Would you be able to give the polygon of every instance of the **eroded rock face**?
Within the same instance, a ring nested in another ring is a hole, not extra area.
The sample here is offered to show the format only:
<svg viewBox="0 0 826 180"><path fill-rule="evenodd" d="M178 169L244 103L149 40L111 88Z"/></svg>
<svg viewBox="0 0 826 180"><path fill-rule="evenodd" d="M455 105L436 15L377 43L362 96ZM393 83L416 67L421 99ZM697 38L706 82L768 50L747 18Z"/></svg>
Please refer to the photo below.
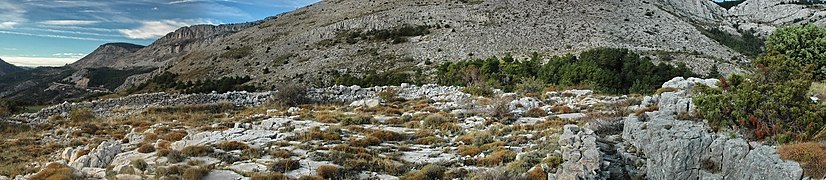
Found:
<svg viewBox="0 0 826 180"><path fill-rule="evenodd" d="M625 117L622 138L627 144L626 152L630 149L634 149L633 153L624 153L625 159L635 159L640 158L645 160L644 171L638 172L637 176L653 179L802 179L802 170L796 162L781 160L777 154L775 147L762 145L758 142L749 143L739 138L731 138L727 135L712 132L704 122L677 120L674 112L689 112L693 107L690 100L692 84L699 83L710 85L715 80L705 80L676 78L664 84L664 87L681 88L677 91L664 93L654 98L649 99L660 107L660 111L648 112L642 117L633 116Z"/></svg>

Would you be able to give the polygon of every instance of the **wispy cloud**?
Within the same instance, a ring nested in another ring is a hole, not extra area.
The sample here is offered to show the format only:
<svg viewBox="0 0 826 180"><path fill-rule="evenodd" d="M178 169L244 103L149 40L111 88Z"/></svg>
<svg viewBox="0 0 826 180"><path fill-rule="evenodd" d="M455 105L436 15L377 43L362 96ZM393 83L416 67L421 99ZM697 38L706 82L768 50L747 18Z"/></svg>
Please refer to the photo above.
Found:
<svg viewBox="0 0 826 180"><path fill-rule="evenodd" d="M39 22L42 24L52 25L67 26L72 26L87 25L96 24L100 22L101 21L85 20L50 20L46 21Z"/></svg>
<svg viewBox="0 0 826 180"><path fill-rule="evenodd" d="M188 3L201 2L204 0L176 0L178 1L173 1L166 4L177 4Z"/></svg>
<svg viewBox="0 0 826 180"><path fill-rule="evenodd" d="M26 21L24 14L27 12L22 7L18 6L18 4L10 2L6 0L0 0L0 29L11 29L20 24Z"/></svg>
<svg viewBox="0 0 826 180"><path fill-rule="evenodd" d="M56 54L52 54L52 56L62 58L74 58L78 59L82 58L87 55L84 53L54 53Z"/></svg>
<svg viewBox="0 0 826 180"><path fill-rule="evenodd" d="M18 66L34 67L43 66L61 66L72 63L76 61L81 58L69 58L47 57L33 57L11 56L2 57L3 60L11 64Z"/></svg>
<svg viewBox="0 0 826 180"><path fill-rule="evenodd" d="M108 39L90 38L84 37L66 36L62 35L44 34L39 34L29 33L10 31L6 31L0 30L0 34L25 35L23 36L27 36L44 37L51 38L70 39L79 40L98 41L105 42L115 42L118 40Z"/></svg>
<svg viewBox="0 0 826 180"><path fill-rule="evenodd" d="M213 22L206 20L162 20L158 21L147 21L141 22L141 26L137 28L133 29L120 29L119 31L123 34L129 38L136 39L151 39L161 37L182 27L200 24L214 24Z"/></svg>
<svg viewBox="0 0 826 180"><path fill-rule="evenodd" d="M59 33L64 33L82 35L95 36L116 37L124 37L120 34L112 34L96 33L92 32L74 31L64 30L45 28L27 28L23 27L25 28L19 28L23 30L38 31L46 32ZM115 31L111 31L109 32L113 32Z"/></svg>

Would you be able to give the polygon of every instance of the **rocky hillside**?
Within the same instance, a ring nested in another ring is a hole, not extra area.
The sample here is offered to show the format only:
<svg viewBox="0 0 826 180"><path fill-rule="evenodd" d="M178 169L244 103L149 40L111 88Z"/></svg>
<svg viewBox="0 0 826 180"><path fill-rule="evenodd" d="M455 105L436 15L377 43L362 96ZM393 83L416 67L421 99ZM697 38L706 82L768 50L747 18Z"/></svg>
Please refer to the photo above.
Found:
<svg viewBox="0 0 826 180"><path fill-rule="evenodd" d="M432 69L440 62L481 58L512 53L517 57L526 57L534 51L547 56L578 52L598 47L617 47L628 48L653 59L672 64L683 61L698 74L708 73L716 65L722 73L745 71L739 66L749 61L750 56L760 52L759 39L746 38L761 37L781 25L812 22L824 26L824 11L822 5L807 5L783 3L779 0L750 0L729 9L725 9L707 0L665 0L645 1L641 0L529 1L503 0L468 1L440 1L434 0L412 1L379 0L331 1L321 2L287 13L250 23L214 26L200 25L182 28L165 36L145 48L105 45L72 67L83 67L59 79L79 89L102 88L108 91L121 91L142 85L149 80L166 72L175 73L177 81L214 80L224 77L251 77L245 84L267 89L288 80L322 86L331 85L333 77L347 73L359 75L367 72L392 70L409 71L413 68ZM88 72L85 67L105 68L103 75ZM118 78L97 80L104 82L92 83L96 77L113 77Z"/></svg>
<svg viewBox="0 0 826 180"><path fill-rule="evenodd" d="M0 59L0 76L7 74L17 72L25 70L21 68L8 63Z"/></svg>
<svg viewBox="0 0 826 180"><path fill-rule="evenodd" d="M707 73L714 63L724 72L740 71L736 64L748 61L739 48L732 48L739 42L721 42L731 38L737 39L745 32L755 31L759 35L765 35L779 25L810 22L824 24L822 7L783 3L778 0L753 0L728 10L709 1L701 0L680 1L672 0L643 1L639 0L587 1L522 1L500 0L476 1L403 1L381 0L377 1L325 1L288 13L271 18L206 46L191 49L192 53L172 59L164 69L180 75L179 80L213 79L228 76L251 76L255 85L266 87L286 80L324 84L329 83L330 77L342 73L359 73L422 66L427 62L442 62L501 55L508 52L523 56L533 52L554 55L576 52L596 47L618 47L629 48L662 60L676 59L686 63L698 73ZM415 28L427 28L422 32L401 32ZM723 33L722 37L711 38L706 36ZM771 9L771 13L766 13L760 9Z"/></svg>
<svg viewBox="0 0 826 180"><path fill-rule="evenodd" d="M728 132L715 133L703 122L683 118L679 114L693 111L692 92L697 83L715 87L719 80L677 77L662 85L670 91L644 97L597 95L588 90L548 91L540 98L500 92L490 98L469 95L460 91L461 87L407 85L369 88L337 86L309 90L308 97L319 104L296 107L271 107L266 101L277 92L175 95L160 93L134 95L122 98L80 103L66 103L48 108L38 113L17 116L20 120L6 126L32 125L39 127L11 134L7 143L0 143L8 159L0 159L6 166L0 169L0 179L37 179L41 177L144 179L164 177L207 179L299 178L303 176L332 179L419 179L433 177L468 179L486 177L494 179L520 178L539 179L762 179L808 179L816 169L804 169L799 162L782 159L772 142L751 142ZM511 113L512 117L497 118L496 112ZM16 155L29 151L44 152L40 155ZM30 134L43 138L29 139L20 136ZM83 124L73 124L82 118ZM387 92L396 92L389 98Z"/></svg>

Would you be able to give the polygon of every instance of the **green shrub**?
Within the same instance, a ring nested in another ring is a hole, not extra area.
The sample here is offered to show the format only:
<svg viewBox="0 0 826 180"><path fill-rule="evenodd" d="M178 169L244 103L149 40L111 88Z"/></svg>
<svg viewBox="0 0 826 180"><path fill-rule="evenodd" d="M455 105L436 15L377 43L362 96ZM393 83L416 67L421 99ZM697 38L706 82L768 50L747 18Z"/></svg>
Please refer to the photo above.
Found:
<svg viewBox="0 0 826 180"><path fill-rule="evenodd" d="M145 171L148 166L148 162L147 164L143 159L138 159L131 161L131 163L129 164L133 165L131 166L142 171Z"/></svg>
<svg viewBox="0 0 826 180"><path fill-rule="evenodd" d="M826 78L826 28L819 27L813 24L810 24L802 26L798 25L789 26L778 29L770 36L766 39L766 49L769 54L776 54L783 55L798 63L805 65L809 64L814 65L814 75L820 80Z"/></svg>
<svg viewBox="0 0 826 180"><path fill-rule="evenodd" d="M2 117L9 116L13 114L17 111L19 110L19 106L12 102L0 99L0 117Z"/></svg>
<svg viewBox="0 0 826 180"><path fill-rule="evenodd" d="M516 90L531 93L540 92L545 84L556 84L564 86L570 86L591 85L597 92L613 94L626 94L631 93L650 94L664 82L676 76L696 76L682 63L678 63L676 67L668 64L654 65L648 57L642 57L626 49L602 48L596 48L581 53L578 58L572 55L551 58L545 64L541 64L542 58L537 53L527 60L516 60L508 54L502 58L492 57L484 60L480 59L456 62L447 62L438 66L436 70L436 80L439 84L471 87L465 92L473 92L477 89L486 89L484 85L508 91ZM474 94L485 94L483 93L470 93Z"/></svg>
<svg viewBox="0 0 826 180"><path fill-rule="evenodd" d="M544 81L535 77L524 77L520 79L520 83L516 84L515 88L516 92L520 92L524 94L532 94L541 93L544 89L546 86L544 82Z"/></svg>
<svg viewBox="0 0 826 180"><path fill-rule="evenodd" d="M445 172L447 168L443 166L435 164L428 164L423 167L418 171L410 173L402 178L400 179L407 180L414 180L427 179L434 180L443 179Z"/></svg>
<svg viewBox="0 0 826 180"><path fill-rule="evenodd" d="M463 88L462 91L463 92L476 96L490 97L493 96L493 89L485 83L476 83L470 85Z"/></svg>
<svg viewBox="0 0 826 180"><path fill-rule="evenodd" d="M88 108L78 108L71 110L69 113L69 118L74 122L88 122L96 119L96 117L92 111Z"/></svg>
<svg viewBox="0 0 826 180"><path fill-rule="evenodd" d="M754 30L745 31L739 30L738 31L742 36L738 36L721 30L717 28L712 28L710 29L698 29L706 36L734 50L750 57L754 57L762 53L763 40L756 36L754 36L755 32Z"/></svg>
<svg viewBox="0 0 826 180"><path fill-rule="evenodd" d="M224 52L219 56L223 58L234 59L238 59L243 58L251 54L252 52L252 48L250 47L245 47L233 48L227 47Z"/></svg>
<svg viewBox="0 0 826 180"><path fill-rule="evenodd" d="M762 139L786 132L793 132L797 140L808 140L813 138L824 129L826 114L826 107L816 104L808 98L808 93L812 83L812 70L816 66L812 64L804 64L805 60L789 53L783 54L777 51L780 42L774 41L768 41L769 53L756 59L757 72L749 75L732 75L728 78L721 78L720 88L710 88L706 86L698 86L697 90L700 95L694 97L693 102L697 105L697 109L702 117L706 119L713 128L718 129L730 127L741 127L750 131L753 139ZM786 33L773 34L769 39L781 39L774 36L794 36ZM808 49L807 45L795 48Z"/></svg>
<svg viewBox="0 0 826 180"><path fill-rule="evenodd" d="M369 124L373 121L373 117L368 115L359 115L355 116L349 116L342 119L341 119L339 123L343 126L352 125L356 125Z"/></svg>

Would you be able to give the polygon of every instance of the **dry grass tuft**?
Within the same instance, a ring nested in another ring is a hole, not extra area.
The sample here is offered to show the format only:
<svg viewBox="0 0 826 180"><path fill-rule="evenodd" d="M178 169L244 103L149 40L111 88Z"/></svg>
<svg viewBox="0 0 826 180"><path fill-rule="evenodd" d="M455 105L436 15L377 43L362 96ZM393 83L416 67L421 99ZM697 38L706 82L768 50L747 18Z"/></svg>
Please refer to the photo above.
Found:
<svg viewBox="0 0 826 180"><path fill-rule="evenodd" d="M142 143L137 150L140 153L150 153L155 151L155 149L153 145L148 143Z"/></svg>
<svg viewBox="0 0 826 180"><path fill-rule="evenodd" d="M507 163L513 161L516 157L516 153L513 152L509 150L501 149L500 149L487 156L483 158L478 159L477 162L478 165L487 166L499 166Z"/></svg>
<svg viewBox="0 0 826 180"><path fill-rule="evenodd" d="M198 157L205 156L209 155L214 152L213 148L209 146L190 146L186 147L181 151L183 155L189 156L192 157Z"/></svg>
<svg viewBox="0 0 826 180"><path fill-rule="evenodd" d="M551 111L558 114L564 114L573 113L574 111L573 109L568 106L562 105L555 105L551 107Z"/></svg>
<svg viewBox="0 0 826 180"><path fill-rule="evenodd" d="M183 172L182 179L187 180L199 180L201 179L209 173L209 169L208 169L204 167L191 167L189 168L188 168Z"/></svg>
<svg viewBox="0 0 826 180"><path fill-rule="evenodd" d="M281 149L277 149L275 150L271 150L270 153L273 157L280 158L289 158L293 155L292 154L290 151Z"/></svg>
<svg viewBox="0 0 826 180"><path fill-rule="evenodd" d="M639 116L638 117L642 115L647 112L651 112L659 110L658 106L654 105L655 106L652 106L635 111L635 116Z"/></svg>
<svg viewBox="0 0 826 180"><path fill-rule="evenodd" d="M275 173L261 173L253 175L250 179L253 180L288 180L289 178L281 173L277 173L277 172Z"/></svg>
<svg viewBox="0 0 826 180"><path fill-rule="evenodd" d="M539 108L532 108L526 112L525 116L530 117L537 117L535 118L547 116L547 114L543 109Z"/></svg>
<svg viewBox="0 0 826 180"><path fill-rule="evenodd" d="M778 149L778 153L782 159L791 160L799 162L804 170L804 175L818 179L826 177L826 147L822 144L811 142L807 143L803 143L782 145Z"/></svg>
<svg viewBox="0 0 826 180"><path fill-rule="evenodd" d="M275 162L270 165L270 170L283 173L300 168L300 165L298 160L286 159L282 159Z"/></svg>
<svg viewBox="0 0 826 180"><path fill-rule="evenodd" d="M391 131L379 130L378 130L371 132L369 136L375 137L383 141L399 141L405 138L404 137L402 134L401 134Z"/></svg>
<svg viewBox="0 0 826 180"><path fill-rule="evenodd" d="M250 147L250 146L242 142L234 141L227 141L214 145L219 149L226 151L241 150L249 149Z"/></svg>
<svg viewBox="0 0 826 180"><path fill-rule="evenodd" d="M339 123L339 120L338 120L336 115L332 114L322 114L316 117L315 116L315 121L323 123Z"/></svg>
<svg viewBox="0 0 826 180"><path fill-rule="evenodd" d="M481 148L480 148L476 146L461 145L458 149L459 154L463 156L475 156L481 153Z"/></svg>
<svg viewBox="0 0 826 180"><path fill-rule="evenodd" d="M326 179L334 179L341 178L342 174L341 170L336 166L332 165L320 165L316 171L317 175L322 177Z"/></svg>

